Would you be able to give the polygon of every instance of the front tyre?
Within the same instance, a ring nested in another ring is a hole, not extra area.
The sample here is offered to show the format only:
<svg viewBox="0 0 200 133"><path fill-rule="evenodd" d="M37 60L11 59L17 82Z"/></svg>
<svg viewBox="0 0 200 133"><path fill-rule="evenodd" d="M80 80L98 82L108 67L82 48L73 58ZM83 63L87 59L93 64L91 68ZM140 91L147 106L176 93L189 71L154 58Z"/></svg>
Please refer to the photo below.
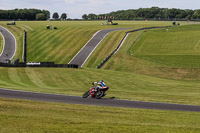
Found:
<svg viewBox="0 0 200 133"><path fill-rule="evenodd" d="M82 97L85 98L87 98L89 95L89 91L88 91L84 93Z"/></svg>
<svg viewBox="0 0 200 133"><path fill-rule="evenodd" d="M103 91L98 91L95 96L96 99L101 99L104 95L105 92Z"/></svg>

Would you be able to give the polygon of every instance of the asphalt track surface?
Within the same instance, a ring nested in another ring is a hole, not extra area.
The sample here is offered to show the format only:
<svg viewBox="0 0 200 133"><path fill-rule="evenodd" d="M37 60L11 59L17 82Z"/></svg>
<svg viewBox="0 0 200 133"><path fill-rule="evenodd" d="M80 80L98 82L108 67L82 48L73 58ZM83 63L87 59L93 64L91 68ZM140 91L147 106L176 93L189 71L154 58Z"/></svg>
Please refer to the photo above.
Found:
<svg viewBox="0 0 200 133"><path fill-rule="evenodd" d="M94 99L92 98L84 98L76 96L71 96L55 94L40 93L28 92L14 90L0 89L0 97L5 98L9 98L20 99L37 101L50 102L62 103L75 104L91 105L102 106L120 107L129 108L149 109L160 110L164 110L179 111L183 111L200 112L200 106L187 105L175 104L160 103L150 102L133 101L123 100L117 100L113 98Z"/></svg>
<svg viewBox="0 0 200 133"><path fill-rule="evenodd" d="M95 34L85 45L72 59L68 64L75 64L80 66L81 68L87 60L88 58L92 53L98 45L104 38L109 32L120 30L126 30L131 28L117 28L115 29L107 29L101 30L96 33Z"/></svg>
<svg viewBox="0 0 200 133"><path fill-rule="evenodd" d="M0 51L0 62L6 63L7 60L11 60L13 57L15 53L16 47L16 40L12 34L11 32L10 32L6 29L0 26L0 33L3 37L4 42L3 51Z"/></svg>

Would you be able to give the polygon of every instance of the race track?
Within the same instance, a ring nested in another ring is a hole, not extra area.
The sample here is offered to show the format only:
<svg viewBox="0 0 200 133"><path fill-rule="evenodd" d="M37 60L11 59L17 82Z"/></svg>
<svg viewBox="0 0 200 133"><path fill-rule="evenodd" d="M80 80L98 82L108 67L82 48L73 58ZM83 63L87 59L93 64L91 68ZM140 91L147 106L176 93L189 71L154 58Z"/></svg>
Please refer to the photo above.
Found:
<svg viewBox="0 0 200 133"><path fill-rule="evenodd" d="M12 34L11 32L10 32L6 29L0 26L0 33L3 37L4 42L3 51L0 51L0 62L6 63L7 60L11 60L13 57L15 53L16 47L16 40Z"/></svg>
<svg viewBox="0 0 200 133"><path fill-rule="evenodd" d="M89 105L106 106L117 107L134 108L147 109L166 110L179 111L183 111L200 112L200 106L187 105L173 104L162 103L148 102L134 101L122 100L118 100L110 98L105 98L97 100L98 99L87 98L85 99L81 97L75 96L60 95L56 94L51 94L37 93L20 91L12 90L0 89L0 97L7 98L21 99L38 101L53 102L61 103L78 104Z"/></svg>
<svg viewBox="0 0 200 133"><path fill-rule="evenodd" d="M88 58L92 53L98 45L104 38L109 32L120 30L126 30L131 28L119 28L117 29L106 29L98 31L85 45L72 59L68 64L75 64L80 66L81 68L87 60Z"/></svg>

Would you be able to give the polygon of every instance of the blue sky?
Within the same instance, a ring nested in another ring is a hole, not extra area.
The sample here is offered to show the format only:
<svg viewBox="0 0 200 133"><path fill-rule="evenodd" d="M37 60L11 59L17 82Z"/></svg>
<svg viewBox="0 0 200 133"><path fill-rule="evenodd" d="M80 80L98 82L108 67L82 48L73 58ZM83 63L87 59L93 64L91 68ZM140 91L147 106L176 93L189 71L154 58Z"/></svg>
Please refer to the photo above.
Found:
<svg viewBox="0 0 200 133"><path fill-rule="evenodd" d="M63 13L67 13L69 18L81 18L83 14L93 13L97 14L106 13L119 10L132 9L144 8L149 7L156 6L164 8L171 8L192 9L200 9L200 0L0 0L0 9L5 9L26 8L30 8L45 9L50 11L51 13L51 17L54 12L58 12L59 14Z"/></svg>

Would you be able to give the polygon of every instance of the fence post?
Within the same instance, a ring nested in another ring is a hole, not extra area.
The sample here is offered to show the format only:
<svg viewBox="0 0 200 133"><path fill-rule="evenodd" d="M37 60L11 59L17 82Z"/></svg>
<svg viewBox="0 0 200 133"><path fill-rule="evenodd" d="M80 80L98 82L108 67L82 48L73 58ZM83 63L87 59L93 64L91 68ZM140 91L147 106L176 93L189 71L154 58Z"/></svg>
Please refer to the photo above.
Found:
<svg viewBox="0 0 200 133"><path fill-rule="evenodd" d="M27 33L24 29L23 42L23 53L22 58L23 62L26 62L27 56L26 58L27 54L26 56L27 52Z"/></svg>

